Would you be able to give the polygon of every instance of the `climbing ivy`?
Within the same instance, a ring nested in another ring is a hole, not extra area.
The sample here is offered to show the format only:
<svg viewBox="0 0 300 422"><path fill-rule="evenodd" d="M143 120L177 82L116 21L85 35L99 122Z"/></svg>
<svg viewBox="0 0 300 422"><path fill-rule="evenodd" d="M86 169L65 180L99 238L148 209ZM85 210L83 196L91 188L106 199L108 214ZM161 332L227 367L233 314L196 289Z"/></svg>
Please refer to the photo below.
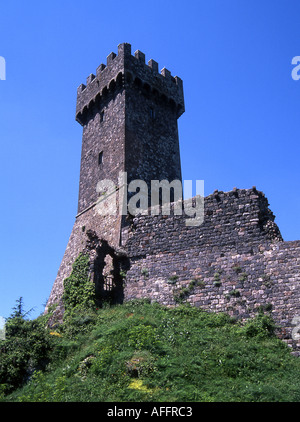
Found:
<svg viewBox="0 0 300 422"><path fill-rule="evenodd" d="M65 310L64 317L65 318L74 314L81 311L90 309L95 306L95 288L94 283L92 283L89 277L89 257L86 255L81 253L77 258L74 263L72 267L72 272L70 276L64 280L64 286L63 301Z"/></svg>

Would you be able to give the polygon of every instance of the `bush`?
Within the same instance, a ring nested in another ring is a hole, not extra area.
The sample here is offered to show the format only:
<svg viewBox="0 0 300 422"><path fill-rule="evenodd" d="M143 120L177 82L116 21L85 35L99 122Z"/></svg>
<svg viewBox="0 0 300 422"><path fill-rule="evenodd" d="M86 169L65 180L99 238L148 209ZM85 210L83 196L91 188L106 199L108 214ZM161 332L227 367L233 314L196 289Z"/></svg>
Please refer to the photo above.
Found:
<svg viewBox="0 0 300 422"><path fill-rule="evenodd" d="M128 345L134 347L139 350L146 349L151 349L156 347L159 343L159 339L156 328L149 325L145 325L141 324L132 328L128 332Z"/></svg>
<svg viewBox="0 0 300 422"><path fill-rule="evenodd" d="M274 335L275 329L276 327L273 320L272 319L269 315L259 314L254 318L246 323L246 324L243 329L247 337L253 337L264 338L269 337Z"/></svg>
<svg viewBox="0 0 300 422"><path fill-rule="evenodd" d="M18 308L8 319L6 325L6 339L1 342L0 377L0 383L7 393L19 387L30 378L31 374L37 369L43 369L49 360L53 346L53 341L46 327L47 318L42 316L34 320L26 320L24 316L27 314L23 310L21 297L18 301Z"/></svg>

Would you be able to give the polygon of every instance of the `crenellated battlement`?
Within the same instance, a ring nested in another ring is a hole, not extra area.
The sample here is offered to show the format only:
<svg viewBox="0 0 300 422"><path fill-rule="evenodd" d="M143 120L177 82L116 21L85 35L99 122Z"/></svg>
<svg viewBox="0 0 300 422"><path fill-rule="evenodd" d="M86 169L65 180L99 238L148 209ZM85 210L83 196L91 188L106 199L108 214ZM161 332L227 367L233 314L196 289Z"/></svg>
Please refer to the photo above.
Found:
<svg viewBox="0 0 300 422"><path fill-rule="evenodd" d="M176 109L177 117L184 113L184 105L183 84L181 79L177 76L173 77L170 71L164 67L159 74L158 67L158 63L151 58L146 65L145 54L138 50L132 56L131 51L131 45L127 43L123 43L118 45L118 54L112 52L107 56L106 65L102 63L96 70L96 74L90 74L86 80L86 84L82 84L78 87L77 92L76 119L80 124L84 125L90 110L95 106L101 109L101 104L105 98L117 89L132 85L136 86L139 90L147 95L152 95L169 104Z"/></svg>

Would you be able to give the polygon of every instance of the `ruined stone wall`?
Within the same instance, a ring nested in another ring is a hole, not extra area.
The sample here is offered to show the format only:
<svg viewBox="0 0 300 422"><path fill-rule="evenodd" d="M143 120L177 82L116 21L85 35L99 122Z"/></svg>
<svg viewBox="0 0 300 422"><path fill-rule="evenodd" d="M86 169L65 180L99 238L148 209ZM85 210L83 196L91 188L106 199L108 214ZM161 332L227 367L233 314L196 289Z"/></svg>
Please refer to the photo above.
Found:
<svg viewBox="0 0 300 422"><path fill-rule="evenodd" d="M187 215L142 215L127 218L127 223L123 225L120 216L101 216L94 207L77 217L71 236L47 305L59 303L58 314L63 312L62 299L64 279L70 275L73 263L80 252L88 251L91 257L91 263L95 266L101 254L105 255L107 246L101 250L101 243L104 239L112 252L111 256L115 258L120 252L127 258L117 262L119 267L114 269L120 287L121 273L127 272L123 283L122 300L126 301L138 298L147 298L169 306L174 306L182 302L186 302L209 311L225 312L241 320L254 316L260 308L270 313L279 327L278 334L293 346L300 347L292 333L297 324L296 317L300 317L300 241L284 242L264 194L253 189L246 190L234 190L230 192L216 192L204 199L204 222L198 226L186 226ZM95 235L94 245L88 235L92 231ZM95 273L100 269L94 268Z"/></svg>
<svg viewBox="0 0 300 422"><path fill-rule="evenodd" d="M124 295L125 300L146 297L166 305L175 305L183 301L210 311L222 311L240 319L244 319L255 315L259 308L270 311L276 323L280 325L279 335L292 343L291 333L294 327L293 318L300 315L300 241L292 242L284 242L274 221L274 216L268 207L268 202L264 195L254 189L228 192L216 192L205 199L204 222L200 227L185 227L185 216L140 216L133 218L129 231L126 247L130 261L130 267L127 273Z"/></svg>

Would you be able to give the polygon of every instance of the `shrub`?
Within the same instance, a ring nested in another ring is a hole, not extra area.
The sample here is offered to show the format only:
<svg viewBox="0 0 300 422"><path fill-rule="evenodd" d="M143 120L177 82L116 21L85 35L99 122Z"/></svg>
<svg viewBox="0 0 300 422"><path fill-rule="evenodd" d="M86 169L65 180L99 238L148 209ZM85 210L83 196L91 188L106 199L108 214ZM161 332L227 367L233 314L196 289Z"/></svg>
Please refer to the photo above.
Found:
<svg viewBox="0 0 300 422"><path fill-rule="evenodd" d="M141 273L145 278L149 276L149 270L147 268L143 268L141 271Z"/></svg>
<svg viewBox="0 0 300 422"><path fill-rule="evenodd" d="M104 371L107 371L109 365L114 357L116 352L112 346L110 345L106 345L99 351L97 353L93 359L92 358L91 367L91 371L98 375L99 375L106 372Z"/></svg>
<svg viewBox="0 0 300 422"><path fill-rule="evenodd" d="M235 297L240 297L240 291L235 289L234 289L230 291L229 294L230 296Z"/></svg>
<svg viewBox="0 0 300 422"><path fill-rule="evenodd" d="M271 317L268 315L258 314L256 317L246 323L243 329L247 337L253 337L264 338L273 336L276 328L275 324Z"/></svg>
<svg viewBox="0 0 300 422"><path fill-rule="evenodd" d="M177 275L173 275L169 277L167 281L169 285L170 284L176 284L177 281L179 277Z"/></svg>
<svg viewBox="0 0 300 422"><path fill-rule="evenodd" d="M157 369L156 368L155 362L156 360L154 356L148 351L143 350L145 351L136 351L133 355L130 360L126 362L126 365L127 371L129 375L130 376L134 378L140 377L141 375L145 376L150 374Z"/></svg>
<svg viewBox="0 0 300 422"><path fill-rule="evenodd" d="M243 282L247 280L248 276L248 274L244 272L242 273L241 273L239 277L239 281Z"/></svg>
<svg viewBox="0 0 300 422"><path fill-rule="evenodd" d="M159 341L157 332L156 328L150 325L145 325L141 324L136 326L132 328L128 331L128 345L135 348L139 350L146 349L153 349L158 345Z"/></svg>
<svg viewBox="0 0 300 422"><path fill-rule="evenodd" d="M49 330L46 329L46 325L47 317L42 316L34 320L26 320L24 316L29 313L23 312L23 304L20 297L17 307L7 321L6 326L6 339L1 342L0 379L0 383L7 393L21 386L31 375L37 369L43 369L49 361L53 346L53 337L49 335Z"/></svg>

